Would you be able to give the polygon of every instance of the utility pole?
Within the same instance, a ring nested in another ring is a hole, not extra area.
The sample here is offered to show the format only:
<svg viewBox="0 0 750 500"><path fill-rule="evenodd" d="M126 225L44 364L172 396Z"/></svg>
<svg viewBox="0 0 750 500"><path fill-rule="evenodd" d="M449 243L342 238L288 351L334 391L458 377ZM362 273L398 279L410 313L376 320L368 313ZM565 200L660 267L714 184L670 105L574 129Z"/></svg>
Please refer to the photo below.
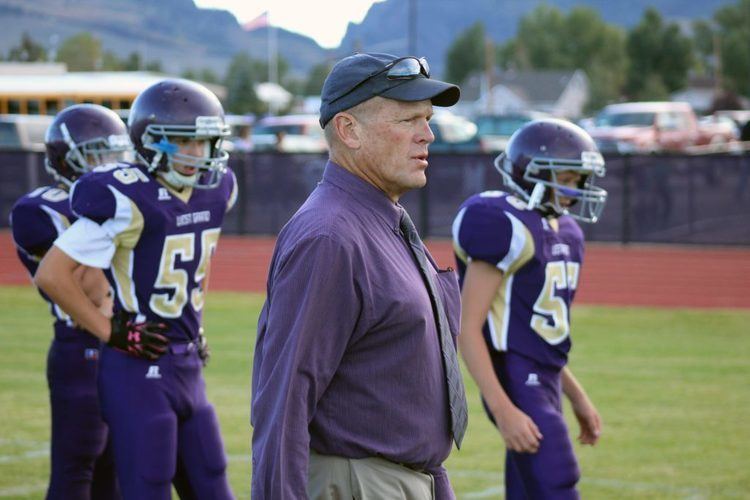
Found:
<svg viewBox="0 0 750 500"><path fill-rule="evenodd" d="M487 93L487 98L486 111L492 114L495 112L494 107L492 87L493 87L494 59L494 45L489 35L485 35L485 74Z"/></svg>
<svg viewBox="0 0 750 500"><path fill-rule="evenodd" d="M723 73L721 57L721 42L718 33L713 33L713 53L715 61L714 80L714 100L719 96L723 89L723 82L722 73Z"/></svg>
<svg viewBox="0 0 750 500"><path fill-rule="evenodd" d="M417 0L409 0L408 6L409 10L407 18L408 26L408 54L410 55L420 57L417 53Z"/></svg>
<svg viewBox="0 0 750 500"><path fill-rule="evenodd" d="M268 33L268 60L269 82L273 84L278 84L278 44L276 28L271 23L271 14L269 9L268 16L268 24L266 28ZM272 99L269 103L269 110L270 114L275 115L279 112L275 103Z"/></svg>

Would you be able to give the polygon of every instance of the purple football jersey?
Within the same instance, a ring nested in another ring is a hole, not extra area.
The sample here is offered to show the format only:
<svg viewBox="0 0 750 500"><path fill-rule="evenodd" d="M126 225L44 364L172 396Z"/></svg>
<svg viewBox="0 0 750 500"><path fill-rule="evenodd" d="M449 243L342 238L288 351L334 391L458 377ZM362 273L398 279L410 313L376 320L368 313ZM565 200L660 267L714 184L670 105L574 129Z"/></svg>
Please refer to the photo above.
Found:
<svg viewBox="0 0 750 500"><path fill-rule="evenodd" d="M462 204L453 224L454 249L460 278L462 285L467 263L472 260L483 260L504 272L503 280L492 303L484 330L485 340L493 350L515 352L549 366L560 367L565 365L570 347L570 308L577 286L584 250L583 232L571 217L545 218L537 211L527 209L524 202L513 196L499 191L488 191L471 197Z"/></svg>
<svg viewBox="0 0 750 500"><path fill-rule="evenodd" d="M77 219L70 209L68 192L55 186L46 186L38 188L19 199L13 207L10 216L10 222L13 238L19 258L28 271L31 277L35 275L41 259L57 238ZM73 334L72 322L69 316L46 296L40 289L40 294L48 304L55 321L54 327L57 337Z"/></svg>
<svg viewBox="0 0 750 500"><path fill-rule="evenodd" d="M193 340L198 334L204 301L204 284L211 257L216 248L224 215L233 204L237 194L234 174L229 170L216 189L185 189L181 192L176 191L149 174L143 165L121 164L100 166L79 179L72 188L70 201L73 212L81 219L54 243L77 261L90 266L103 268L116 293L115 311L122 309L138 315L139 320L165 321L169 327L168 337L174 341Z"/></svg>

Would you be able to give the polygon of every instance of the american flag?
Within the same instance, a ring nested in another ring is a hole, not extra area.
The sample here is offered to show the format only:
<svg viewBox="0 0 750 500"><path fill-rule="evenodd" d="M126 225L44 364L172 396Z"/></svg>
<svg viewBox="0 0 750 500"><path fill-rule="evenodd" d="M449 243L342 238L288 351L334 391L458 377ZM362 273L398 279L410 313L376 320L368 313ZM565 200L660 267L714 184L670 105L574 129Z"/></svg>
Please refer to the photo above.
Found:
<svg viewBox="0 0 750 500"><path fill-rule="evenodd" d="M260 28L266 27L270 25L269 18L269 14L267 10L257 17L246 23L241 27L247 32L253 31Z"/></svg>

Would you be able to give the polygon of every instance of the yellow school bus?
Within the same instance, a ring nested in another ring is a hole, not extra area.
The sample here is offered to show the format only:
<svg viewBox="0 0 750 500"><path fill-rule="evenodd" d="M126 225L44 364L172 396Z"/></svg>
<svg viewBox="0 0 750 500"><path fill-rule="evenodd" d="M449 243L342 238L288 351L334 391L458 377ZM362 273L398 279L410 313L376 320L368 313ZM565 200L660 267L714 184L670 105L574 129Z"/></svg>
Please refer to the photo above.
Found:
<svg viewBox="0 0 750 500"><path fill-rule="evenodd" d="M61 110L73 104L86 103L99 104L114 110L128 110L137 95L144 89L169 76L147 72L67 72L64 64L12 63L0 63L0 114L54 115ZM207 85L222 100L225 96L225 88L215 85Z"/></svg>

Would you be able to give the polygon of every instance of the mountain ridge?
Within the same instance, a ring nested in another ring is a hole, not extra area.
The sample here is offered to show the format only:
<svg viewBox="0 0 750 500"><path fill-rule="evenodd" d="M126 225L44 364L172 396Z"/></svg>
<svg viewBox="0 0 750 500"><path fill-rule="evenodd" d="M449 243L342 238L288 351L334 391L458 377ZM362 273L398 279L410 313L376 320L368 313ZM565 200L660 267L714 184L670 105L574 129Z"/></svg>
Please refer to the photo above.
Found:
<svg viewBox="0 0 750 500"><path fill-rule="evenodd" d="M265 60L268 56L268 27L245 33L236 17L226 10L199 8L190 0L78 0L0 0L0 50L4 53L17 44L24 30L47 48L81 31L88 31L101 40L103 48L123 57L135 51L140 53L143 61L159 60L165 71L178 74L186 70L210 69L220 75L224 74L233 56L239 52L246 52L253 58ZM416 2L417 17L416 55L427 57L435 75L441 77L445 64L445 54L456 36L476 21L482 20L490 37L499 44L514 36L521 18L542 3L566 12L575 6L586 6L597 10L605 21L626 28L636 25L647 6L653 6L668 20L708 19L719 6L736 3L731 0L703 0L699 3L676 0L632 0L628 2L612 2L608 0L425 0L386 0L372 5L361 23L350 22L339 48L324 49L308 36L277 28L279 54L288 61L291 75L303 80L314 65L350 54L355 50L405 54L409 53L408 16L410 1Z"/></svg>

